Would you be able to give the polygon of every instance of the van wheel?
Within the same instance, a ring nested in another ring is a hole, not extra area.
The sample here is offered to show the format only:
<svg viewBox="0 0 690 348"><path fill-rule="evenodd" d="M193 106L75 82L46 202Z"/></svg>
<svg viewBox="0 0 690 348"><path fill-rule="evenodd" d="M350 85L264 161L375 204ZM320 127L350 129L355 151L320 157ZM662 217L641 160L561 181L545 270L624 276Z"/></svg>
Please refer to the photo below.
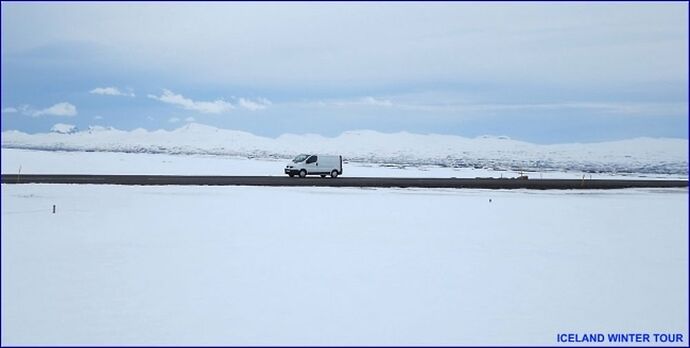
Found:
<svg viewBox="0 0 690 348"><path fill-rule="evenodd" d="M307 174L306 170L302 169L303 170L300 170L299 174L300 178L305 178Z"/></svg>
<svg viewBox="0 0 690 348"><path fill-rule="evenodd" d="M338 171L334 170L331 173L331 177L334 178L336 178L338 175Z"/></svg>
<svg viewBox="0 0 690 348"><path fill-rule="evenodd" d="M327 175L323 174L321 176L320 174L321 178L325 178L326 176Z"/></svg>

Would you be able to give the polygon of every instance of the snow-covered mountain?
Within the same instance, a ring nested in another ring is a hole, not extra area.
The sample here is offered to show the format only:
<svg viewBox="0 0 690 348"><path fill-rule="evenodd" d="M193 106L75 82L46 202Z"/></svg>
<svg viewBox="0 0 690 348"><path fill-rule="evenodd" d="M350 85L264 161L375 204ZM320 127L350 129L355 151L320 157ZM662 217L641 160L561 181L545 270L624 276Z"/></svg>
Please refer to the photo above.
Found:
<svg viewBox="0 0 690 348"><path fill-rule="evenodd" d="M433 134L415 134L404 132L390 134L366 130L345 132L333 138L312 134L299 135L287 134L274 138L261 137L242 131L220 129L195 123L191 123L173 131L136 129L132 131L124 131L111 128L96 127L70 134L51 133L29 134L17 131L2 131L2 147L55 151L84 151L187 154L196 154L269 158L289 158L297 154L310 152L340 154L352 161L407 165L431 165L536 171L559 170L597 172L676 174L688 175L688 139L640 138L620 141L578 144L539 145L515 140L505 137L484 136L475 138Z"/></svg>

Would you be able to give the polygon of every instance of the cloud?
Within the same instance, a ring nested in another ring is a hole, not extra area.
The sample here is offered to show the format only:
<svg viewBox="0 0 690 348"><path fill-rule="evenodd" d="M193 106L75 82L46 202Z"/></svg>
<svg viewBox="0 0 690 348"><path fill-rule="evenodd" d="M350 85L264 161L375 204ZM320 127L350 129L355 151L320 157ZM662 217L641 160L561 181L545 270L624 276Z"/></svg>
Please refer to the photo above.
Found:
<svg viewBox="0 0 690 348"><path fill-rule="evenodd" d="M239 98L238 102L240 106L246 109L251 111L255 111L265 109L272 104L270 101L264 98L259 98L255 101L248 99L243 98Z"/></svg>
<svg viewBox="0 0 690 348"><path fill-rule="evenodd" d="M66 116L68 117L77 115L77 108L73 104L66 102L62 102L53 105L53 106L40 110L37 110L30 105L25 104L17 107L7 107L2 109L2 113L20 113L26 116L37 117L45 115L54 116Z"/></svg>
<svg viewBox="0 0 690 348"><path fill-rule="evenodd" d="M181 107L187 110L196 111L202 113L218 114L228 112L239 107L251 111L262 110L273 104L271 101L265 98L250 99L246 98L232 98L237 100L237 104L230 103L222 99L218 99L214 101L197 101L187 98L180 94L177 94L167 89L163 89L162 95L158 96L150 94L148 96L149 98Z"/></svg>
<svg viewBox="0 0 690 348"><path fill-rule="evenodd" d="M135 95L130 89L130 91L126 93L119 90L118 88L114 87L98 87L93 89L88 93L102 95L118 96L122 96L135 97Z"/></svg>
<svg viewBox="0 0 690 348"><path fill-rule="evenodd" d="M622 102L611 103L593 102L588 102L583 102L540 103L506 104L502 103L490 104L455 104L435 105L429 104L425 105L421 104L411 105L413 104L400 105L406 109L422 111L453 111L457 112L466 111L523 111L527 112L536 111L553 111L572 110L592 113L633 115L687 113L687 106L682 103L654 103Z"/></svg>
<svg viewBox="0 0 690 348"><path fill-rule="evenodd" d="M51 45L69 53L71 46L56 42L56 36L67 42L99 42L92 60L80 59L80 67L117 67L116 74L131 74L131 79L149 79L155 69L160 81L193 81L206 86L252 86L253 90L291 90L293 95L308 99L323 96L346 98L353 90L362 95L443 88L468 91L483 100L496 100L512 89L520 93L512 100L539 103L562 90L579 92L574 98L598 100L625 100L639 92L635 86L646 86L644 95L656 100L667 100L681 94L687 85L687 4L650 4L646 6L618 6L614 4L559 6L536 4L513 6L490 4L483 6L452 2L423 7L410 2L393 7L354 3L338 5L273 6L269 9L238 3L237 7L219 3L191 8L165 5L75 7L66 12L61 6L10 6L7 10L6 52L19 53ZM229 95L198 95L179 89L193 97L212 101L221 96L236 105ZM51 51L32 51L52 58L41 61L58 64ZM123 82L104 80L100 88ZM187 25L190 18L205 18L192 26ZM52 67L46 63L37 67L49 72ZM148 71L148 76L140 76L135 71ZM150 90L160 97L161 90ZM349 29L336 31L335 27Z"/></svg>
<svg viewBox="0 0 690 348"><path fill-rule="evenodd" d="M187 117L185 120L185 122L194 122L196 121L195 118L191 117Z"/></svg>
<svg viewBox="0 0 690 348"><path fill-rule="evenodd" d="M373 97L369 96L365 97L360 100L360 104L367 105L388 107L393 106L393 104L390 100L386 99L377 99Z"/></svg>
<svg viewBox="0 0 690 348"><path fill-rule="evenodd" d="M98 115L92 118L95 120L102 120L103 118L104 117Z"/></svg>
<svg viewBox="0 0 690 348"><path fill-rule="evenodd" d="M180 122L180 118L175 117L171 117L173 118L168 119L168 122L172 123L176 123Z"/></svg>
<svg viewBox="0 0 690 348"><path fill-rule="evenodd" d="M148 97L162 102L178 106L188 110L204 113L217 114L227 112L235 108L232 104L220 99L211 102L207 101L195 101L178 94L176 94L169 90L165 89L164 88L162 96L158 96L149 94Z"/></svg>
<svg viewBox="0 0 690 348"><path fill-rule="evenodd" d="M422 93L420 94L404 94L387 97L375 97L369 96L346 99L328 99L288 103L291 106L311 108L357 109L358 110L370 108L383 108L411 112L466 113L465 115L477 115L489 112L496 113L513 114L517 112L532 113L542 113L552 111L556 113L562 111L588 113L595 113L605 115L618 115L641 116L655 114L660 115L679 114L687 114L687 103L669 102L597 102L584 100L574 101L537 103L484 102L461 95L449 94Z"/></svg>
<svg viewBox="0 0 690 348"><path fill-rule="evenodd" d="M399 104L394 104L390 99L386 99L376 98L371 96L368 96L355 99L338 99L324 100L306 103L307 106L330 107L387 107L402 106Z"/></svg>
<svg viewBox="0 0 690 348"><path fill-rule="evenodd" d="M60 123L56 123L58 124L53 125L50 130L52 132L63 134L68 134L75 133L77 130L76 126L74 125Z"/></svg>
<svg viewBox="0 0 690 348"><path fill-rule="evenodd" d="M65 116L69 117L77 115L77 110L74 105L67 102L62 102L54 105L48 108L36 111L31 111L30 114L31 116L36 117L44 115L59 116Z"/></svg>

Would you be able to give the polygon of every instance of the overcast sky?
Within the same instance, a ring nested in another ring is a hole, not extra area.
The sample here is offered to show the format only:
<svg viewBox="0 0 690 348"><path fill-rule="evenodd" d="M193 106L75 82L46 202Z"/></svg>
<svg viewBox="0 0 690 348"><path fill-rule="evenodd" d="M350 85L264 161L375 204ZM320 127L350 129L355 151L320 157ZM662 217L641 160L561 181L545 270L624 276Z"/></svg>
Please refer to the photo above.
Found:
<svg viewBox="0 0 690 348"><path fill-rule="evenodd" d="M191 121L273 137L285 133L317 133L332 137L346 130L371 129L386 132L440 133L472 137L485 134L500 135L538 143L586 142L641 137L688 137L688 3L663 3L365 3L174 3L2 3L2 130L15 129L33 133L47 131L56 123L76 124L82 130L91 125L111 126L122 129L174 129Z"/></svg>

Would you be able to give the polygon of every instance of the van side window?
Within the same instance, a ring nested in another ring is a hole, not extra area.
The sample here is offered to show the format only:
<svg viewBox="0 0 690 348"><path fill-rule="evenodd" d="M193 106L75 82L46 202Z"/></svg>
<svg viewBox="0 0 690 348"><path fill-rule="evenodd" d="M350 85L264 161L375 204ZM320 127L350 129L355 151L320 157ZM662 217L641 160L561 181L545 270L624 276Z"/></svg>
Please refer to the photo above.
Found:
<svg viewBox="0 0 690 348"><path fill-rule="evenodd" d="M312 156L308 159L307 159L306 163L313 163L317 161L317 156L313 155L315 156Z"/></svg>

